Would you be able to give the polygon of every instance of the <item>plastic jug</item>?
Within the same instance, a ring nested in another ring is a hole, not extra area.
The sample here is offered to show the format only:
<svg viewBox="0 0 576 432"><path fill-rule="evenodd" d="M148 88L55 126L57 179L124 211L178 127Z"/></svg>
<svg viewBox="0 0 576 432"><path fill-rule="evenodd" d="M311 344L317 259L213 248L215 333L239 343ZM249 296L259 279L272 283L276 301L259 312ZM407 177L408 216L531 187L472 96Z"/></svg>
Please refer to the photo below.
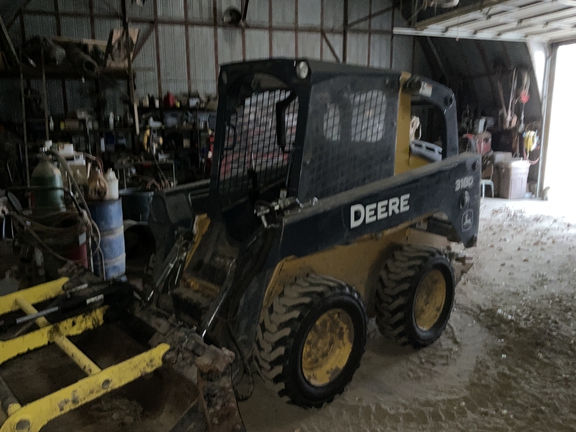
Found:
<svg viewBox="0 0 576 432"><path fill-rule="evenodd" d="M108 185L108 191L105 199L110 200L115 200L119 198L118 180L113 169L109 168L105 175L105 179Z"/></svg>
<svg viewBox="0 0 576 432"><path fill-rule="evenodd" d="M93 168L87 180L87 189L88 191L87 196L89 200L103 200L107 198L108 192L108 184L106 181L99 168Z"/></svg>
<svg viewBox="0 0 576 432"><path fill-rule="evenodd" d="M78 185L85 185L87 184L87 180L85 172L83 174L80 169L76 169L73 174L73 176Z"/></svg>

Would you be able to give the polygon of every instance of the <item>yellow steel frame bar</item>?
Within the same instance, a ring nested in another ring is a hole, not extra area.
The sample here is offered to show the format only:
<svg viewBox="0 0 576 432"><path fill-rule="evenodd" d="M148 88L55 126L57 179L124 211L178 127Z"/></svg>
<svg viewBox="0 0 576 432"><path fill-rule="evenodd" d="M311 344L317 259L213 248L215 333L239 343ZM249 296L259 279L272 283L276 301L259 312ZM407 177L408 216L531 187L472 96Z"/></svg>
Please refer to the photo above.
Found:
<svg viewBox="0 0 576 432"><path fill-rule="evenodd" d="M80 334L86 330L90 330L102 325L104 321L103 317L107 307L103 307L88 313L68 319L59 323L47 326L19 337L5 341L0 341L0 365L11 359L27 352L47 345L53 341L53 336L58 333L65 336L71 336Z"/></svg>
<svg viewBox="0 0 576 432"><path fill-rule="evenodd" d="M35 286L27 289L3 296L0 296L0 315L19 310L20 308L17 303L18 298L23 299L28 303L32 305L55 297L64 293L63 288L64 284L68 281L68 278L61 278L56 280Z"/></svg>
<svg viewBox="0 0 576 432"><path fill-rule="evenodd" d="M64 335L58 331L52 331L52 341L62 349L83 371L89 375L100 372L100 368L80 350ZM17 297L16 302L21 309L29 315L33 315L39 312L23 298ZM50 326L50 324L45 317L38 317L35 321L40 328L45 328Z"/></svg>
<svg viewBox="0 0 576 432"><path fill-rule="evenodd" d="M166 344L161 344L153 349L96 373L60 390L26 405L14 411L0 427L0 432L37 432L50 421L115 389L119 388L136 379L161 367L164 354L169 350L170 346Z"/></svg>
<svg viewBox="0 0 576 432"><path fill-rule="evenodd" d="M34 319L39 329L16 338L0 342L0 365L7 361L27 352L41 347L53 342L89 375L78 382L28 404L24 406L12 399L4 412L0 409L0 432L37 432L51 420L126 384L161 367L164 354L170 349L169 345L163 344L121 363L102 370L66 337L75 335L102 325L104 321L105 306L79 316L68 319L53 325L44 316ZM64 294L63 287L68 279L63 278L4 296L0 296L0 316L20 309L30 316L39 312L32 305Z"/></svg>

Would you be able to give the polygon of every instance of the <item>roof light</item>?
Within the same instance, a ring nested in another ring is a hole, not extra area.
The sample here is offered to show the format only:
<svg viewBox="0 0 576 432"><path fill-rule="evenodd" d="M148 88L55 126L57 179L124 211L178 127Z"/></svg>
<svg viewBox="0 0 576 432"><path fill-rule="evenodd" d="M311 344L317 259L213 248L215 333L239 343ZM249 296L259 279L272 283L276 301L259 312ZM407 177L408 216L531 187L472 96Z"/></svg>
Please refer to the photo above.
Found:
<svg viewBox="0 0 576 432"><path fill-rule="evenodd" d="M301 79L304 79L308 77L309 73L309 68L308 64L304 61L301 61L297 63L296 68L296 72L297 76Z"/></svg>

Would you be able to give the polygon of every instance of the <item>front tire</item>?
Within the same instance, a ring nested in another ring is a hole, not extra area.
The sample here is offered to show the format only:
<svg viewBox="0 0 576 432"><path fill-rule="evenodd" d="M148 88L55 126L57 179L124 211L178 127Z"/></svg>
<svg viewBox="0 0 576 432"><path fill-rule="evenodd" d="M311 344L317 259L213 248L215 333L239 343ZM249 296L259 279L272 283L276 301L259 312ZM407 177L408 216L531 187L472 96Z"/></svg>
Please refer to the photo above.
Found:
<svg viewBox="0 0 576 432"><path fill-rule="evenodd" d="M263 312L263 319L258 329L254 356L262 378L275 389L281 397L286 398L292 403L304 407L318 407L333 400L335 396L341 393L352 378L360 363L366 344L367 319L364 305L359 295L354 288L338 280L325 276L311 274L286 286L267 310Z"/></svg>
<svg viewBox="0 0 576 432"><path fill-rule="evenodd" d="M411 345L415 348L426 347L439 338L446 326L454 303L455 285L454 271L449 259L439 250L428 246L405 245L395 251L385 264L380 274L379 284L376 295L376 319L379 329L384 336L394 340L401 345Z"/></svg>

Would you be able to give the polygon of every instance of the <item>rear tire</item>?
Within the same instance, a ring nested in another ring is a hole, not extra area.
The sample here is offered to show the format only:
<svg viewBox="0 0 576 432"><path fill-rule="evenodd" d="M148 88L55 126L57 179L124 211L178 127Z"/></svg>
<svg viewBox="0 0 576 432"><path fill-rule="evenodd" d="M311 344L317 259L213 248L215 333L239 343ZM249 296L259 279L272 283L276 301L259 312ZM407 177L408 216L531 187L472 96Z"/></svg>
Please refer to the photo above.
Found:
<svg viewBox="0 0 576 432"><path fill-rule="evenodd" d="M333 400L335 396L341 393L352 378L360 363L366 344L367 319L364 305L359 295L354 288L338 280L325 276L311 274L286 286L267 310L263 311L263 320L258 328L255 346L255 358L258 369L264 381L277 391L279 395L294 404L304 407L318 407Z"/></svg>
<svg viewBox="0 0 576 432"><path fill-rule="evenodd" d="M455 280L453 268L449 260L440 250L425 246L406 245L396 250L386 262L380 274L379 283L376 295L376 319L379 329L384 336L394 340L401 345L411 345L415 348L426 347L438 339L446 327L453 306L455 290Z"/></svg>

